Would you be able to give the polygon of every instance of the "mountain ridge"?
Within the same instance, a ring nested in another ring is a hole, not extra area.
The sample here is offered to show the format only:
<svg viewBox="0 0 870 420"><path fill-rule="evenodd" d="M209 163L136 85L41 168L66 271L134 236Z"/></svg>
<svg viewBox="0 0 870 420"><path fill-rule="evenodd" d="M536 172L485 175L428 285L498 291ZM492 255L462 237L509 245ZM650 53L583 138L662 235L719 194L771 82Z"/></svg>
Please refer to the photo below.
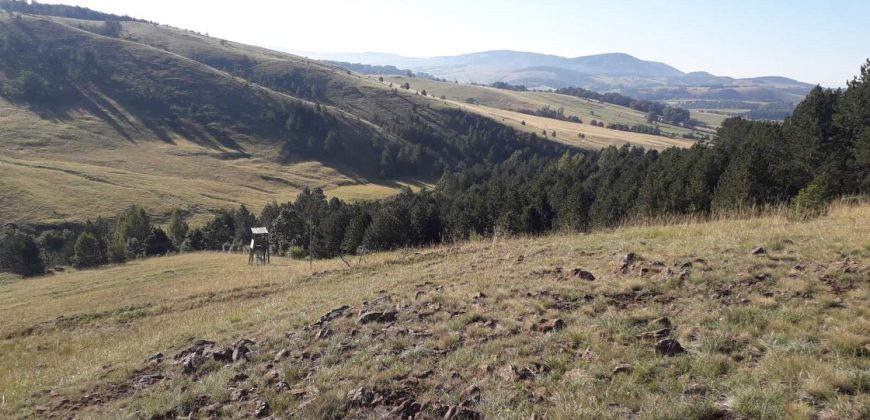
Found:
<svg viewBox="0 0 870 420"><path fill-rule="evenodd" d="M440 62L460 60L466 60L476 57L488 57L494 54L503 55L519 55L536 58L542 60L555 60L567 62L581 62L598 61L602 59L628 60L652 66L660 66L677 75L684 76L700 76L738 80L778 79L790 83L796 83L811 86L816 86L814 84L783 76L770 75L745 77L718 76L704 70L685 72L662 61L645 60L624 52L612 52L571 57L527 51L504 49L490 50L452 55L442 55L427 57L414 57L397 54L370 51L355 53L320 53L287 49L287 52L315 59L335 61L357 62L365 64L380 65L391 65L412 67L428 61ZM547 65L539 62L535 66L542 66Z"/></svg>
<svg viewBox="0 0 870 420"><path fill-rule="evenodd" d="M617 92L642 99L684 101L699 99L730 100L741 100L794 105L816 85L781 76L765 76L742 78L714 75L705 71L684 72L666 63L641 59L627 53L617 52L575 57L568 57L524 51L504 50L492 50L458 55L423 58L373 52L324 54L304 53L312 58L380 65L391 65L432 74L438 77L462 83L485 83L504 82L514 84L522 84L535 89L555 89L565 87L579 87L604 92Z"/></svg>

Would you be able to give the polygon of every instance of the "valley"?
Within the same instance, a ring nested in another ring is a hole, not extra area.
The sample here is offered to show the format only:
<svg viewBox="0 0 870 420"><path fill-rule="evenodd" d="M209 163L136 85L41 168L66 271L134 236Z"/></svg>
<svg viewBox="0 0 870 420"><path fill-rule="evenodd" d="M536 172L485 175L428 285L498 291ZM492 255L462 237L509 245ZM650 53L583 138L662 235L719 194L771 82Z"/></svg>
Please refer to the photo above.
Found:
<svg viewBox="0 0 870 420"><path fill-rule="evenodd" d="M859 4L840 7L771 1L728 7L710 2L619 3L531 2L289 2L257 0L243 4L138 2L0 0L0 418L97 419L517 419L870 420L870 61L853 42L870 36ZM779 76L745 77L776 73L833 83L830 89ZM290 53L285 51L382 51L386 49L424 58L382 53ZM681 70L665 62L728 74ZM565 56L505 49L564 52Z"/></svg>

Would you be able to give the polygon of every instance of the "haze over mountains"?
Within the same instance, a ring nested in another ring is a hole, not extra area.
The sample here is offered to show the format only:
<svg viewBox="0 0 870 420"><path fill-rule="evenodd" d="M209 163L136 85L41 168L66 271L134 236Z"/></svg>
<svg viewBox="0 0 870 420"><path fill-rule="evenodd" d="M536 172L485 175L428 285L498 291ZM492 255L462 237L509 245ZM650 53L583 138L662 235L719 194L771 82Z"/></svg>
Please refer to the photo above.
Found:
<svg viewBox="0 0 870 420"><path fill-rule="evenodd" d="M771 76L738 79L701 72L685 73L665 63L643 60L624 53L601 54L571 58L528 52L498 50L459 55L427 58L413 58L374 52L366 53L309 54L312 58L378 65L391 65L432 74L438 77L465 83L484 83L503 82L541 89L552 89L577 86L600 91L615 91L642 99L661 100L716 100L774 102L794 104L804 97L814 85L783 77Z"/></svg>

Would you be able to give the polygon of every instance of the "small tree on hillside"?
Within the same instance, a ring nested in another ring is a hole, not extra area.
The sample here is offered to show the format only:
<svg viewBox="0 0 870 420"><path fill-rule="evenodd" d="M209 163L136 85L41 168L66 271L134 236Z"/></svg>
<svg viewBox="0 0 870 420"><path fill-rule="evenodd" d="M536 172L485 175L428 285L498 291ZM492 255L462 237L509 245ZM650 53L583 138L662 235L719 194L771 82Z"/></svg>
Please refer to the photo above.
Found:
<svg viewBox="0 0 870 420"><path fill-rule="evenodd" d="M102 254L99 242L92 233L86 232L79 235L74 247L73 265L77 268L90 268L99 266L103 264L105 260Z"/></svg>
<svg viewBox="0 0 870 420"><path fill-rule="evenodd" d="M121 242L126 244L131 238L135 238L140 243L144 242L150 233L151 229L151 222L149 217L143 208L135 205L123 211L117 218L115 233L115 237Z"/></svg>
<svg viewBox="0 0 870 420"><path fill-rule="evenodd" d="M101 34L109 37L118 38L121 34L122 28L120 23L116 21L105 21L102 26L100 30Z"/></svg>
<svg viewBox="0 0 870 420"><path fill-rule="evenodd" d="M123 263L127 261L127 252L126 245L116 240L112 240L107 247L107 259L109 263L115 264L119 264Z"/></svg>
<svg viewBox="0 0 870 420"><path fill-rule="evenodd" d="M167 234L177 248L180 246L188 234L189 228L188 224L184 220L183 214L180 209L177 208L172 211L167 228Z"/></svg>

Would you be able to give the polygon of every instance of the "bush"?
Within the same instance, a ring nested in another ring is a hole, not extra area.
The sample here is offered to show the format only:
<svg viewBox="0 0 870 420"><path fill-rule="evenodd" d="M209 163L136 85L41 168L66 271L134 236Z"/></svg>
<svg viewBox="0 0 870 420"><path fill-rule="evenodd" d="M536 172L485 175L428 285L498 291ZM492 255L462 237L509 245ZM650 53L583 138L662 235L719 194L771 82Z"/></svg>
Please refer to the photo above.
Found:
<svg viewBox="0 0 870 420"><path fill-rule="evenodd" d="M826 214L828 201L826 198L826 192L824 187L819 183L814 182L802 189L792 202L790 209L790 215L793 219L804 220L823 216Z"/></svg>
<svg viewBox="0 0 870 420"><path fill-rule="evenodd" d="M99 242L95 236L91 232L87 232L80 234L74 246L73 265L77 268L92 268L102 265L105 261Z"/></svg>
<svg viewBox="0 0 870 420"><path fill-rule="evenodd" d="M287 251L287 255L291 258L296 259L302 259L306 257L307 253L305 249L297 245L295 245L290 247Z"/></svg>
<svg viewBox="0 0 870 420"><path fill-rule="evenodd" d="M0 269L24 276L29 276L43 274L46 269L40 255L40 251L33 237L24 233L16 231L9 231L0 235Z"/></svg>
<svg viewBox="0 0 870 420"><path fill-rule="evenodd" d="M42 233L36 240L38 245L42 250L47 264L58 265L62 265L69 264L71 258L73 254L73 247L77 236L69 230L49 230Z"/></svg>

